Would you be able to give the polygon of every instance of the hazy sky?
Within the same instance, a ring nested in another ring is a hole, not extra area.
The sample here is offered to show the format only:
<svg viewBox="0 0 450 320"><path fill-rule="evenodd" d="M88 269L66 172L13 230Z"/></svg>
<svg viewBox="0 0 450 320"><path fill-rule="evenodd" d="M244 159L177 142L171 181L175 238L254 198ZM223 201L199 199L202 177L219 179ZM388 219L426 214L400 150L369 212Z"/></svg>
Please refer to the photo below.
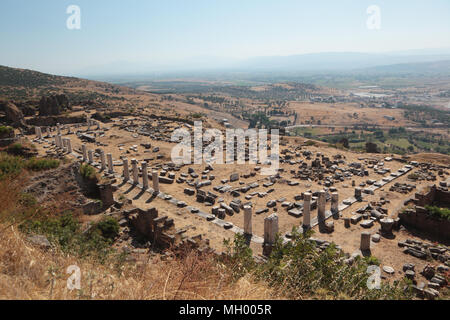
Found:
<svg viewBox="0 0 450 320"><path fill-rule="evenodd" d="M67 74L83 72L94 66L120 62L166 64L193 58L222 57L239 59L256 56L287 55L306 53L342 51L377 52L425 48L450 48L450 0L391 0L385 1L369 0L201 0L46 0L0 0L0 65L27 68L58 74ZM81 30L69 30L66 26L67 15L66 10L69 5L78 5L81 10ZM366 25L368 17L366 10L371 5L378 5L381 11L381 30L369 30Z"/></svg>

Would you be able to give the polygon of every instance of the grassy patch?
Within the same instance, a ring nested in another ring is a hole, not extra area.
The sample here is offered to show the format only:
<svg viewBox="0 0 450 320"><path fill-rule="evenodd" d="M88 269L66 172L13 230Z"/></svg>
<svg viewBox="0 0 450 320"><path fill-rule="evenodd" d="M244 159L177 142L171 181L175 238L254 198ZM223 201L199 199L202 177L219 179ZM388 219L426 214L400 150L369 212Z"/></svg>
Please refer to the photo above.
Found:
<svg viewBox="0 0 450 320"><path fill-rule="evenodd" d="M309 140L305 142L304 145L307 146L316 146L316 142L311 140Z"/></svg>
<svg viewBox="0 0 450 320"><path fill-rule="evenodd" d="M102 261L112 252L111 245L118 234L119 228L118 222L112 218L108 217L95 224L91 224L88 229L83 230L80 222L70 213L66 213L58 217L47 217L39 219L29 220L23 223L20 227L21 231L27 234L41 234L46 236L49 241L60 248L63 252L74 255L81 258L94 257Z"/></svg>
<svg viewBox="0 0 450 320"><path fill-rule="evenodd" d="M9 155L5 153L0 153L0 179L3 179L8 176L14 177L18 175L22 170L24 162L22 158L15 156Z"/></svg>
<svg viewBox="0 0 450 320"><path fill-rule="evenodd" d="M28 170L37 171L41 171L53 169L57 168L59 166L60 162L59 160L42 158L44 159L31 158L33 159L31 159L26 161L25 166Z"/></svg>
<svg viewBox="0 0 450 320"><path fill-rule="evenodd" d="M40 171L53 169L58 167L60 163L58 160L43 158L33 158L26 160L19 156L10 155L6 153L0 153L0 179L4 179L5 177L9 176L13 178L20 174L23 169L34 171Z"/></svg>
<svg viewBox="0 0 450 320"><path fill-rule="evenodd" d="M20 143L15 143L10 145L6 148L6 152L13 155L18 155L22 154L22 152L24 148Z"/></svg>
<svg viewBox="0 0 450 320"><path fill-rule="evenodd" d="M450 209L446 208L441 208L434 206L427 206L425 207L431 215L445 220L450 220Z"/></svg>
<svg viewBox="0 0 450 320"><path fill-rule="evenodd" d="M0 137L9 137L12 133L15 130L11 127L7 126L0 126Z"/></svg>
<svg viewBox="0 0 450 320"><path fill-rule="evenodd" d="M294 227L292 241L283 244L282 238L278 238L267 263L258 264L254 262L252 252L245 244L245 238L241 235L236 235L235 240L232 247L230 241L225 242L228 252L225 263L237 279L248 273L254 275L258 280L263 281L277 293L289 299L301 299L307 297L314 297L324 299L409 299L413 296L412 289L404 290L404 286L411 284L406 280L398 281L393 284L382 283L380 289L374 290L369 289L367 285L370 275L367 271L370 265L379 265L380 263L375 257L365 258L357 257L351 266L343 261L345 257L332 243L327 249L319 252L314 242L307 238L312 234L302 235Z"/></svg>
<svg viewBox="0 0 450 320"><path fill-rule="evenodd" d="M91 180L96 178L96 173L95 168L94 168L88 164L82 164L80 167L80 174L81 174L83 178Z"/></svg>

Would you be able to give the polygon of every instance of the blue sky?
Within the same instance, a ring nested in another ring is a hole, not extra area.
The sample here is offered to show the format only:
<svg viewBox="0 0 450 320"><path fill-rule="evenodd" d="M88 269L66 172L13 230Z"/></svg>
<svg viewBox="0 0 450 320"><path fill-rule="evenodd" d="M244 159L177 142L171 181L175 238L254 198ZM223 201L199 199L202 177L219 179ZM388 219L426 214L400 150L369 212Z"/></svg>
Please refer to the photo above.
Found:
<svg viewBox="0 0 450 320"><path fill-rule="evenodd" d="M210 58L217 57L240 59L257 56L287 55L320 52L377 52L429 48L450 48L450 0L421 1L417 0L393 0L385 1L369 0L319 0L313 1L291 0L89 0L0 0L0 64L59 74L76 74L98 66L121 62L163 65ZM81 30L67 30L66 25L66 8L73 4L81 7ZM381 10L381 30L370 30L366 27L367 15L366 10L369 5L378 5Z"/></svg>

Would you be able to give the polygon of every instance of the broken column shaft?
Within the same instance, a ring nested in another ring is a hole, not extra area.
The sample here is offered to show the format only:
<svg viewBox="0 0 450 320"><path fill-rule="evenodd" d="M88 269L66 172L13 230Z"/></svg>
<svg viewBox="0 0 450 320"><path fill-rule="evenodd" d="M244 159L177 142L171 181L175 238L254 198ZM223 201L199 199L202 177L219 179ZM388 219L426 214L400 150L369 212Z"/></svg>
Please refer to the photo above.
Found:
<svg viewBox="0 0 450 320"><path fill-rule="evenodd" d="M149 183L148 179L148 175L147 162L146 163L145 161L141 163L142 171L143 183L143 187L144 189L148 189Z"/></svg>
<svg viewBox="0 0 450 320"><path fill-rule="evenodd" d="M110 173L114 173L114 168L112 154L110 153L107 154L108 168L108 172Z"/></svg>
<svg viewBox="0 0 450 320"><path fill-rule="evenodd" d="M310 193L304 193L304 197L303 214L303 229L309 229L310 227L310 214L311 202L312 194Z"/></svg>
<svg viewBox="0 0 450 320"><path fill-rule="evenodd" d="M252 233L252 207L250 206L244 206L244 233L247 234L251 235Z"/></svg>

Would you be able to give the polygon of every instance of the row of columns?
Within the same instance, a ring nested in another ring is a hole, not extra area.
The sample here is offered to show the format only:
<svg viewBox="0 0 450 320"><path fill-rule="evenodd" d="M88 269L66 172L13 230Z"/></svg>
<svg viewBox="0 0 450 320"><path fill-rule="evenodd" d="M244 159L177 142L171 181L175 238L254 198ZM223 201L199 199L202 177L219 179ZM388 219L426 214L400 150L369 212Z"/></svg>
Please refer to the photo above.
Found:
<svg viewBox="0 0 450 320"><path fill-rule="evenodd" d="M142 180L143 189L148 189L149 187L148 165L146 161L141 162ZM131 161L132 182L136 185L139 184L139 173L138 162L134 157ZM152 173L152 177L153 189L155 193L159 193L160 189L159 188L159 175L158 171L153 170ZM130 173L128 159L123 157L123 177L125 181L130 181Z"/></svg>
<svg viewBox="0 0 450 320"><path fill-rule="evenodd" d="M304 193L303 217L303 229L309 229L311 224L311 211L310 213L312 194L310 193ZM326 218L326 209L325 211L326 203L326 192L322 190L323 191L319 191L319 194L317 202L318 210L318 222L321 223L325 222ZM338 214L339 210L339 196L337 192L331 193L331 212L333 215Z"/></svg>
<svg viewBox="0 0 450 320"><path fill-rule="evenodd" d="M104 170L108 169L108 173L114 173L114 167L113 158L111 153L106 154L106 158L103 150L100 151L101 168ZM149 187L148 165L145 161L141 163L142 181L143 189L148 189ZM81 145L83 162L87 162L91 164L94 162L94 151L87 149L86 145ZM131 168L133 183L135 185L139 184L139 174L138 161L135 159L131 159ZM130 173L128 159L123 157L123 175L124 181L130 181ZM155 193L159 193L159 175L158 171L153 171L152 174L153 189Z"/></svg>
<svg viewBox="0 0 450 320"><path fill-rule="evenodd" d="M63 152L72 153L73 151L71 141L69 138L62 138L62 136L60 135L56 135L55 138L54 143L57 148L62 149L65 151ZM41 131L38 131L38 137L43 134Z"/></svg>
<svg viewBox="0 0 450 320"><path fill-rule="evenodd" d="M87 124L88 128L87 131L90 131L91 127L91 125L95 125L98 127L95 129L99 130L100 129L100 125L98 121L93 120L89 118L87 120Z"/></svg>
<svg viewBox="0 0 450 320"><path fill-rule="evenodd" d="M105 154L103 150L101 150L100 153L100 161L101 169L104 170L108 169L109 174L110 173L114 173L114 169L113 158L111 153L106 154L106 158L105 159ZM90 149L89 151L84 143L81 147L82 154L82 158L83 162L87 162L90 164L94 163L94 151Z"/></svg>
<svg viewBox="0 0 450 320"><path fill-rule="evenodd" d="M270 216L265 219L264 230L264 238L266 243L272 243L274 239L275 235L278 231L278 218L275 214ZM303 229L309 229L311 224L311 214L310 210L311 206L312 194L310 193L304 193L303 220ZM252 234L252 206L244 206L244 233L249 235ZM320 191L318 201L318 222L325 222L325 215L326 195L325 191ZM331 193L331 212L336 215L339 211L339 198L338 193ZM274 235L273 230L277 230Z"/></svg>
<svg viewBox="0 0 450 320"><path fill-rule="evenodd" d="M57 135L62 135L62 130L65 128L67 128L67 134L71 134L72 133L70 124L69 126L64 126L57 122L56 127L49 127L50 131L57 131ZM35 126L35 134L37 138L38 139L42 140L43 138L42 128L37 126ZM88 131L90 130L90 126L92 125L96 125L97 126L96 130L100 129L100 125L98 121L97 121L92 120L88 121Z"/></svg>

